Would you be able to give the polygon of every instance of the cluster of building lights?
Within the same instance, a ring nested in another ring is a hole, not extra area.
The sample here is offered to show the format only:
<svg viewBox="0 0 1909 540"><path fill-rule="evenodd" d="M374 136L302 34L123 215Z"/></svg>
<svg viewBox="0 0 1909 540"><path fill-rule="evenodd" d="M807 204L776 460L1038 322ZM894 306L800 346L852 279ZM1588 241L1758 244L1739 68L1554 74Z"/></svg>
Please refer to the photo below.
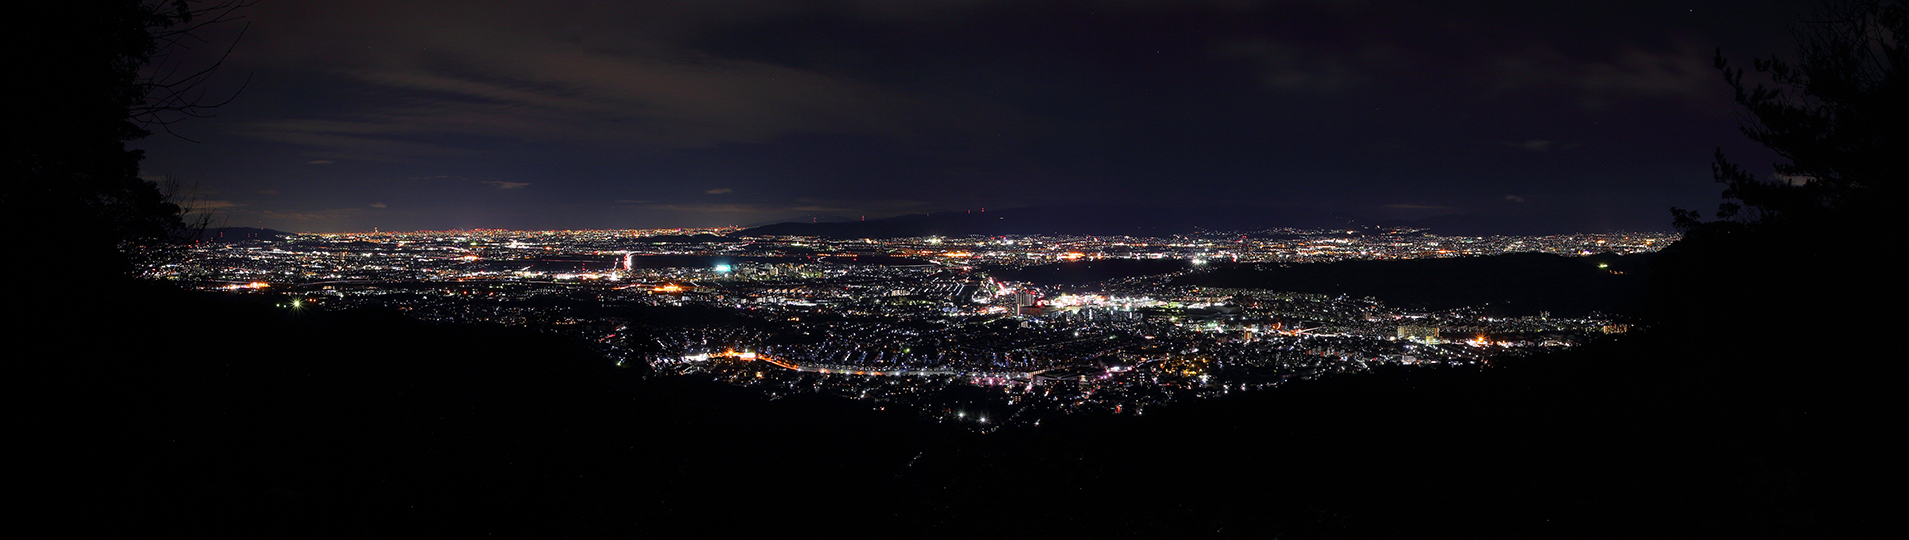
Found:
<svg viewBox="0 0 1909 540"><path fill-rule="evenodd" d="M1167 238L1053 236L863 239L722 236L733 229L638 231L467 231L318 235L203 246L192 260L153 270L153 275L231 291L280 290L295 296L294 308L380 305L434 320L529 325L576 333L623 364L646 362L659 372L713 377L772 393L829 392L886 405L903 404L990 428L1079 411L1139 412L1154 404L1277 385L1282 381L1393 363L1479 363L1490 356L1571 344L1625 326L1607 318L1492 317L1479 309L1417 314L1369 300L1171 285L1171 277L1235 261L1322 261L1361 258L1442 257L1530 250L1573 255L1592 250L1635 252L1659 248L1675 237L1656 235L1456 238L1403 231L1348 235L1343 231L1276 231L1264 239L1215 235ZM1109 259L1180 259L1188 265L1170 273L1065 288L996 277L995 269L1059 263L1088 264ZM610 306L705 306L732 310L745 326L693 326L667 331L617 316L580 316L549 297ZM987 387L998 402L939 405L930 401L949 386ZM777 336L809 336L795 343L776 343Z"/></svg>

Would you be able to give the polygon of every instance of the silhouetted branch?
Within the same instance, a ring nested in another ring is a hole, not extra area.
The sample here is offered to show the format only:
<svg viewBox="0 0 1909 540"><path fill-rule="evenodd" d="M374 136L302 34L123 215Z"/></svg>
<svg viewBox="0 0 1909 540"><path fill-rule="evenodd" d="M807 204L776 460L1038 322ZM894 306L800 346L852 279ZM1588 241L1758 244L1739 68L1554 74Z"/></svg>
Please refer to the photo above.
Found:
<svg viewBox="0 0 1909 540"><path fill-rule="evenodd" d="M233 92L221 99L209 99L209 91L202 86L222 67L249 28L249 24L241 28L216 59L200 69L188 69L186 62L175 57L181 50L190 50L193 43L211 43L199 34L210 27L243 19L241 10L256 4L258 0L225 0L208 4L202 4L187 0L168 0L144 5L146 26L156 45L145 57L149 74L134 83L142 99L128 110L129 118L144 130L157 126L168 134L189 141L198 142L172 131L171 125L188 119L215 117L214 110L231 102L249 85L251 75Z"/></svg>
<svg viewBox="0 0 1909 540"><path fill-rule="evenodd" d="M1703 222L1695 211L1673 209L1673 217L1678 228L1693 232L1716 223L1767 224L1782 221L1820 221L1833 214L1875 215L1898 199L1904 183L1901 150L1909 147L1909 111L1902 96L1909 95L1909 83L1898 70L1909 57L1909 45L1902 40L1909 31L1909 12L1899 0L1862 0L1830 3L1792 28L1797 44L1795 59L1759 58L1752 61L1752 69L1767 78L1767 82L1747 83L1745 69L1731 65L1719 49L1713 62L1733 91L1741 132L1786 160L1774 165L1775 178L1764 180L1728 161L1719 149L1713 167L1713 178L1725 187L1716 222ZM1717 225L1717 231L1738 228Z"/></svg>

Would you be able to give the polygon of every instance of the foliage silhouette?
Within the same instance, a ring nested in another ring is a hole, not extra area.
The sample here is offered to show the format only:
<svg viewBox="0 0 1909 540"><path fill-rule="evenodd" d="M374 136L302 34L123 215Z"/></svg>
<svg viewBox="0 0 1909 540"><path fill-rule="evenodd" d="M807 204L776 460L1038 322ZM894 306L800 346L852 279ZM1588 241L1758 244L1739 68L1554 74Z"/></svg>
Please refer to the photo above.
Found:
<svg viewBox="0 0 1909 540"><path fill-rule="evenodd" d="M1741 131L1789 161L1775 165L1775 178L1764 181L1727 159L1719 148L1713 166L1714 179L1725 186L1716 221L1705 222L1696 211L1672 208L1675 225L1689 233L1699 235L1725 234L1750 228L1809 226L1879 218L1900 203L1905 180L1904 156L1909 147L1909 82L1899 70L1909 58L1909 12L1901 3L1870 0L1830 4L1792 30L1798 43L1795 62L1777 58L1753 60L1755 72L1768 76L1774 86L1746 82L1744 69L1731 65L1719 48L1714 62L1734 91L1734 99L1743 109Z"/></svg>
<svg viewBox="0 0 1909 540"><path fill-rule="evenodd" d="M1718 55L1715 62L1742 108L1742 132L1788 161L1775 165L1775 179L1760 179L1717 152L1713 177L1726 188L1715 220L1705 221L1697 211L1672 208L1673 221L1687 236L1660 256L1653 296L1658 314L1666 324L1703 327L1708 331L1758 327L1759 321L1798 320L1798 331L1825 331L1854 338L1886 321L1878 308L1901 295L1878 243L1900 213L1905 179L1904 157L1909 151L1909 84L1899 69L1909 60L1909 10L1896 1L1832 2L1794 28L1798 55L1794 61L1772 58L1753 61L1755 72L1768 76L1773 86L1745 81L1746 72Z"/></svg>
<svg viewBox="0 0 1909 540"><path fill-rule="evenodd" d="M167 129L185 119L206 116L230 99L210 96L205 85L224 57L202 66L183 57L183 49L190 47L208 26L233 21L249 0L227 0L218 2L111 0L79 2L36 2L25 9L40 31L12 33L10 50L26 51L15 70L35 76L32 84L13 85L19 92L7 104L20 139L0 149L0 161L11 178L0 190L0 204L12 210L5 219L6 229L37 248L57 248L75 270L89 274L125 275L132 268L125 253L189 239L191 229L183 218L183 209L139 172L142 151L126 149L126 143L150 136L152 127Z"/></svg>
<svg viewBox="0 0 1909 540"><path fill-rule="evenodd" d="M1796 60L1757 59L1752 66L1775 86L1746 82L1746 73L1718 55L1716 63L1742 109L1742 132L1784 158L1770 180L1759 179L1718 152L1712 173L1725 188L1715 220L1706 221L1694 210L1672 209L1674 224L1687 234L1654 260L1650 299L1657 330L1648 355L1663 359L1662 370L1678 374L1687 382L1666 391L1690 395L1676 412L1709 416L1711 420L1767 435L1741 438L1741 452L1759 457L1738 474L1795 496L1776 510L1792 513L1797 530L1829 538L1835 524L1860 524L1880 510L1854 486L1893 458L1897 448L1873 433L1873 426L1901 424L1899 390L1885 386L1899 353L1888 338L1897 334L1904 293L1888 232L1898 226L1909 143L1909 86L1899 69L1909 60L1909 12L1900 1L1831 2L1795 27Z"/></svg>

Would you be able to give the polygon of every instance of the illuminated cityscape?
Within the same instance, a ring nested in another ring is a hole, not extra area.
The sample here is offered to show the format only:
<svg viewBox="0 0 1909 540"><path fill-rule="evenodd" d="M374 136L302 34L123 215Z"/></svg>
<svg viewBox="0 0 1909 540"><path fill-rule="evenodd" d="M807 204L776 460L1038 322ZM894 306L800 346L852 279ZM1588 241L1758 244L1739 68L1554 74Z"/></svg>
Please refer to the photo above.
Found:
<svg viewBox="0 0 1909 540"><path fill-rule="evenodd" d="M1892 384L1904 291L1888 235L1900 226L1909 0L1618 2L653 0L640 2L116 0L28 3L12 52L18 138L0 149L11 226L10 377L25 528L84 538L496 537L771 538L1839 538L1872 536L1891 508L1870 486L1899 460L1900 390Z"/></svg>
<svg viewBox="0 0 1909 540"><path fill-rule="evenodd" d="M1569 255L1649 253L1677 239L1669 234L1591 234L1533 237L1449 237L1412 230L1273 230L1160 238L1069 236L855 239L737 236L737 228L593 231L455 231L295 235L200 245L186 261L153 268L149 275L205 289L282 292L295 309L390 308L423 320L530 327L586 340L620 366L640 364L657 375L709 378L757 390L771 397L820 392L864 401L874 408L905 407L942 422L966 423L982 432L1072 413L1142 414L1155 405L1277 386L1285 381L1399 365L1479 366L1500 357L1570 347L1628 327L1613 315L1509 315L1481 306L1421 311L1388 305L1387 299L1192 285L1187 278L1218 268L1360 260L1470 257L1529 252ZM1038 270L1087 269L1097 265L1113 278L1040 280Z"/></svg>

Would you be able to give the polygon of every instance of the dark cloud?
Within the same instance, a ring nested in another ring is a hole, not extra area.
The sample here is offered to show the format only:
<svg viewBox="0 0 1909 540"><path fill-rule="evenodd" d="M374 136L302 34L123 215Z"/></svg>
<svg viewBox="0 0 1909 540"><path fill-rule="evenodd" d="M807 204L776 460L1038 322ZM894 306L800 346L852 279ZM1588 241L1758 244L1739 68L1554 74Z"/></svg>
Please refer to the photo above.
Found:
<svg viewBox="0 0 1909 540"><path fill-rule="evenodd" d="M1223 45L1216 49L1216 54L1225 57L1236 57L1246 59L1259 67L1258 80L1270 88L1281 90L1294 90L1326 93L1346 90L1372 83L1373 78L1362 64L1361 58L1332 51L1314 51L1266 39L1249 39ZM1384 56L1381 51L1370 56Z"/></svg>
<svg viewBox="0 0 1909 540"><path fill-rule="evenodd" d="M242 204L224 200L195 200L184 203L185 212L189 214L196 213L201 213L224 210L242 206Z"/></svg>
<svg viewBox="0 0 1909 540"><path fill-rule="evenodd" d="M1711 65L1712 51L1689 41L1680 40L1665 51L1630 47L1616 49L1609 58L1587 61L1574 61L1553 50L1529 50L1494 58L1492 66L1498 89L1511 91L1539 89L1562 90L1574 96L1579 106L1590 109L1614 106L1629 100L1659 98L1675 99L1711 111L1729 107L1729 94L1717 92L1719 77Z"/></svg>
<svg viewBox="0 0 1909 540"><path fill-rule="evenodd" d="M206 145L150 138L148 169L188 176L235 193L282 193L287 196L233 201L232 216L315 230L486 227L547 228L716 225L818 214L862 215L1035 204L1244 204L1490 213L1509 191L1531 197L1527 207L1568 214L1623 215L1626 228L1661 227L1668 206L1700 207L1716 197L1704 166L1713 147L1756 158L1736 132L1727 92L1709 64L1715 46L1743 57L1778 51L1787 7L1708 1L1674 7L1641 1L1526 6L1499 2L1263 1L1244 0L1071 2L1041 0L537 2L342 0L262 3L247 13L253 25L225 69L253 75L253 84L217 120L195 123ZM449 193L433 179L488 178L489 194ZM363 215L363 199L404 207L403 215Z"/></svg>

